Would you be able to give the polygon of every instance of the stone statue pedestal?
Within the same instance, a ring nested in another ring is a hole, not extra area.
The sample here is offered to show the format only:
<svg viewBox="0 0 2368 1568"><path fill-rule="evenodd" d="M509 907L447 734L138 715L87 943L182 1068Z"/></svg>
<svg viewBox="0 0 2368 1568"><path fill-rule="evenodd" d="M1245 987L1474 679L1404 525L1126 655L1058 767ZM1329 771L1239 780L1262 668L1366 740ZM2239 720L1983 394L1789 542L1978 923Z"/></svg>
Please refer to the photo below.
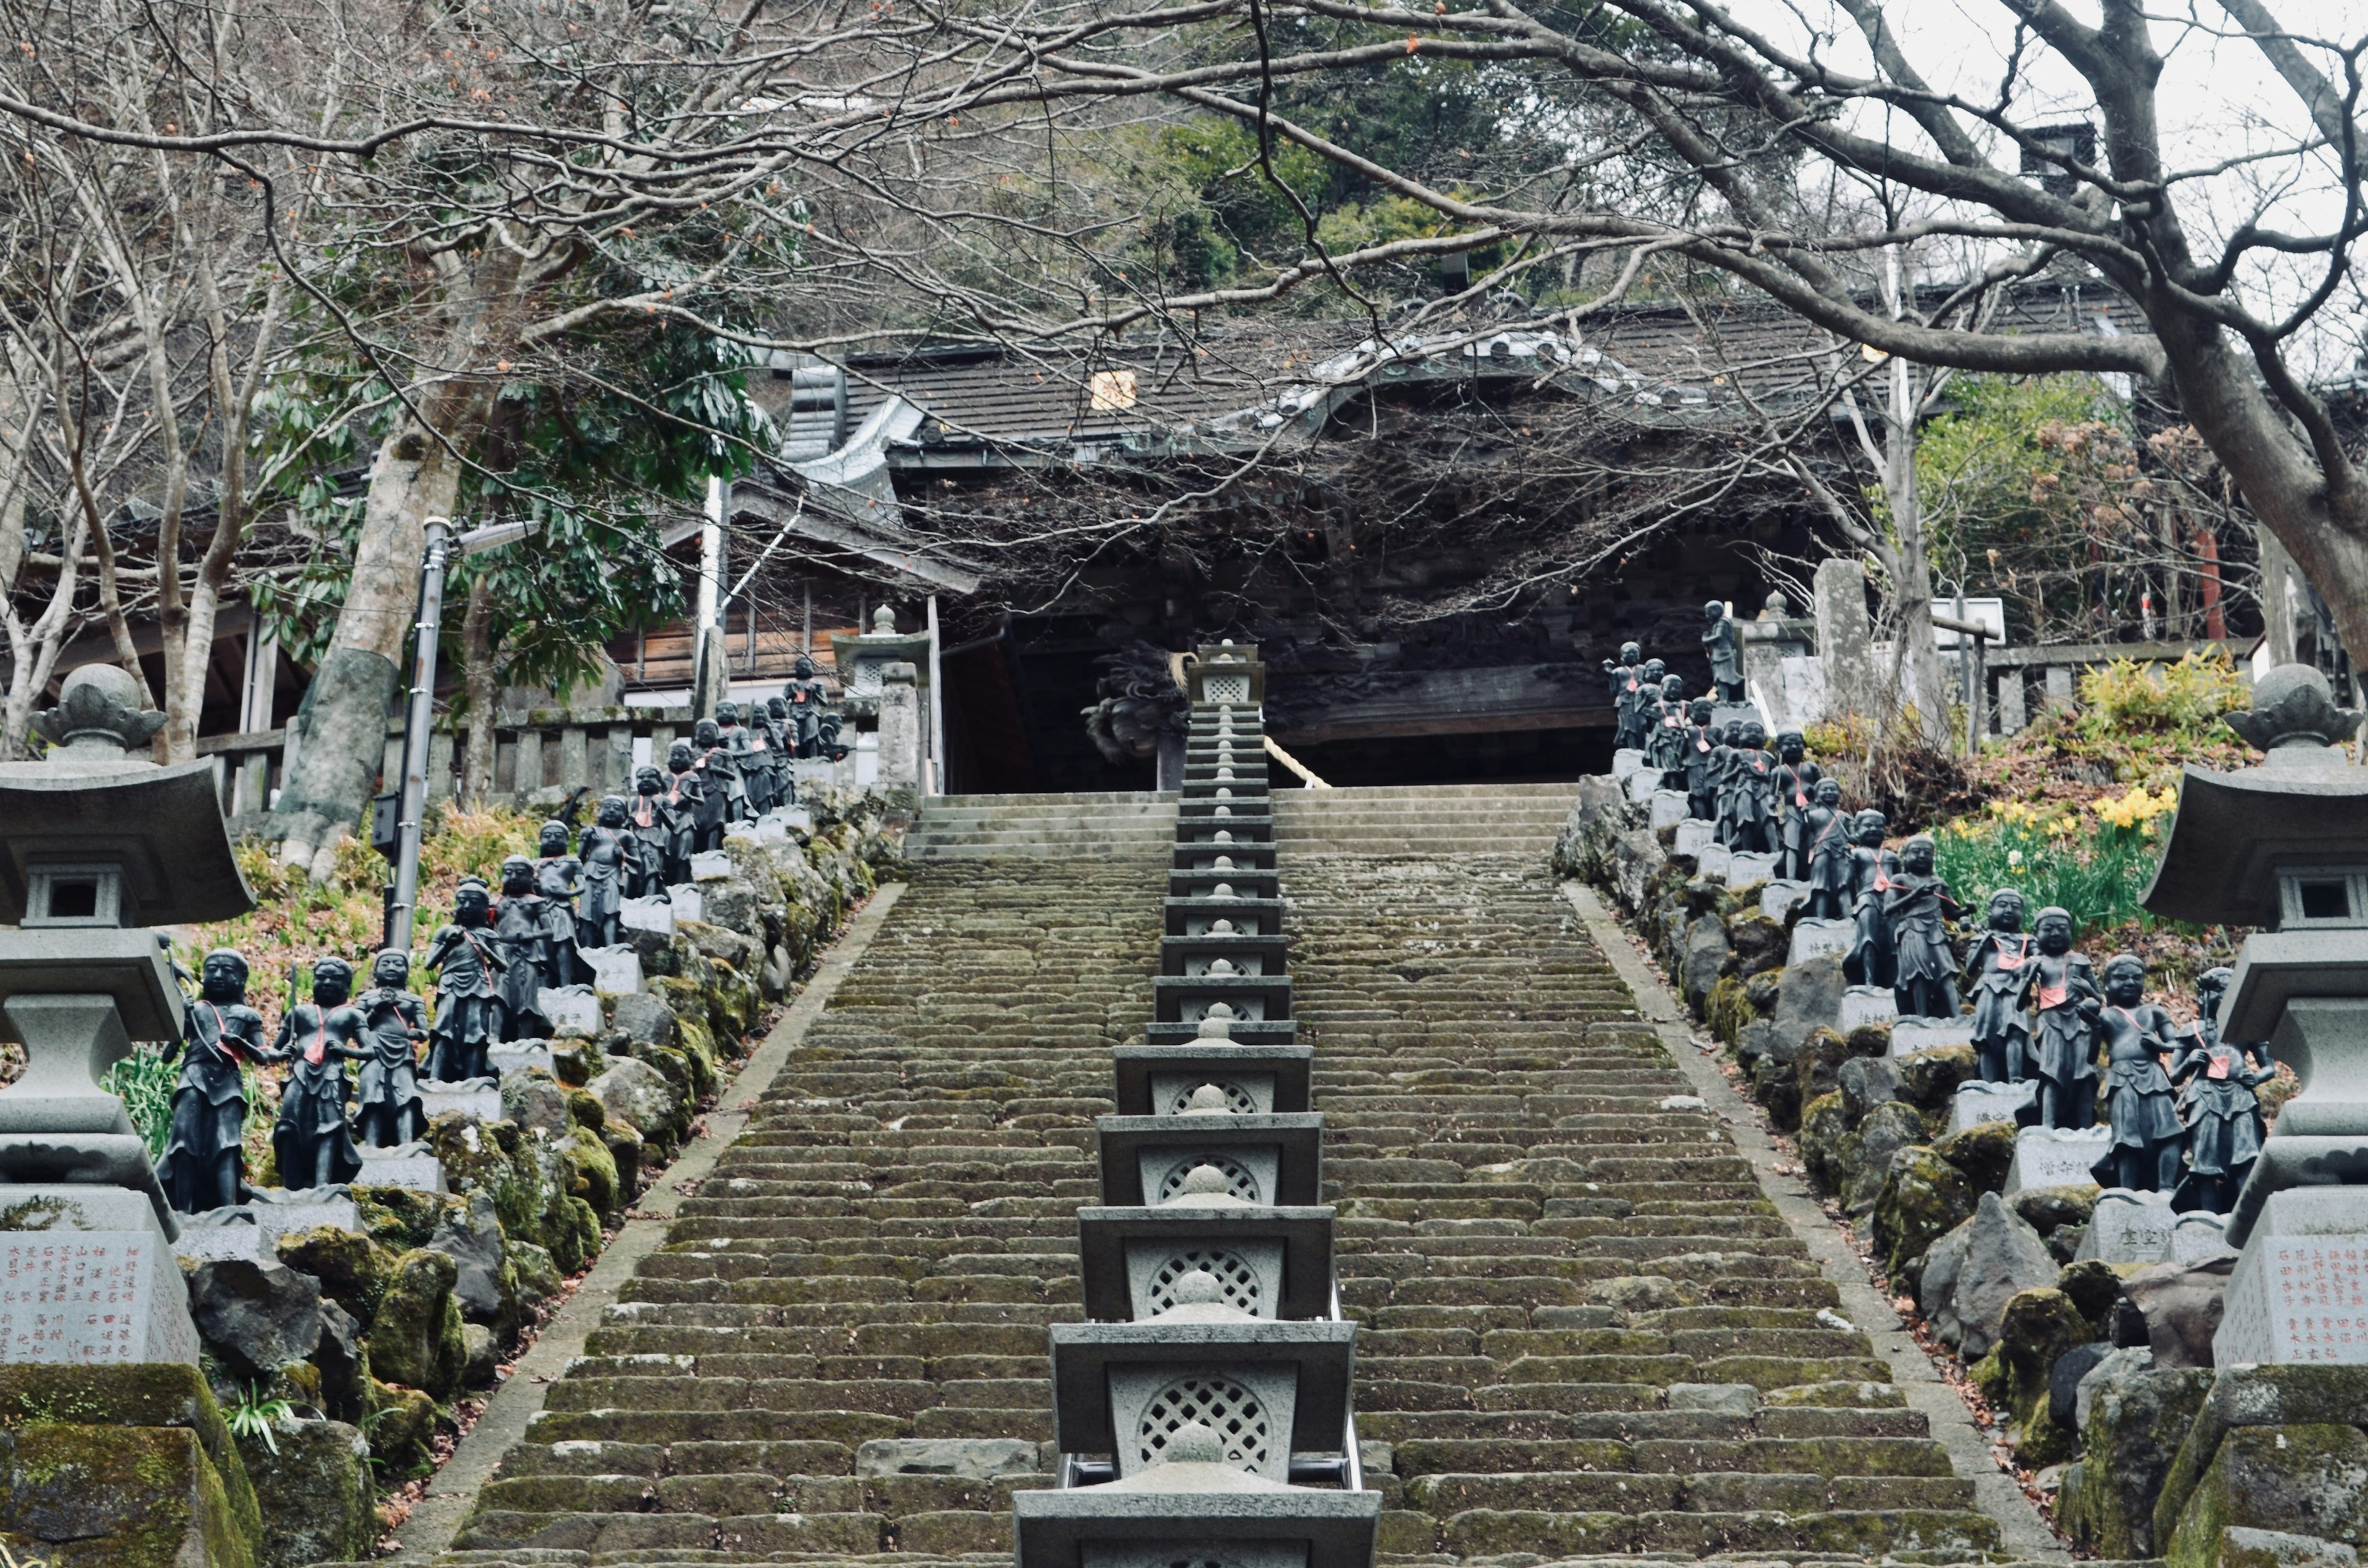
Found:
<svg viewBox="0 0 2368 1568"><path fill-rule="evenodd" d="M1891 1054L1896 1057L1907 1057L1920 1051L1971 1044L1973 1024L1969 1016L1953 1018L1898 1017L1892 1024Z"/></svg>
<svg viewBox="0 0 2368 1568"><path fill-rule="evenodd" d="M1766 882L1774 877L1779 864L1779 857L1772 852L1730 852L1725 880L1730 887L1743 887L1757 882Z"/></svg>
<svg viewBox="0 0 2368 1568"><path fill-rule="evenodd" d="M2110 1187L2100 1193L2093 1214L2076 1255L2076 1260L2093 1258L2111 1264L2149 1264L2159 1260L2172 1241L2177 1218L2170 1210L2170 1194Z"/></svg>
<svg viewBox="0 0 2368 1568"><path fill-rule="evenodd" d="M579 947L576 950L579 960L592 971L591 988L596 992L620 995L638 994L643 986L643 977L638 951L627 942L613 946L595 949Z"/></svg>
<svg viewBox="0 0 2368 1568"><path fill-rule="evenodd" d="M1836 1028L1845 1036L1858 1028L1869 1025L1892 1025L1896 1017L1896 999L1888 987L1856 985L1846 988L1841 998Z"/></svg>
<svg viewBox="0 0 2368 1568"><path fill-rule="evenodd" d="M442 1165L425 1142L415 1142L385 1148L360 1147L362 1168L355 1179L356 1185L386 1186L439 1194L449 1191Z"/></svg>
<svg viewBox="0 0 2368 1568"><path fill-rule="evenodd" d="M296 1192L277 1188L257 1189L249 1202L185 1217L174 1250L177 1256L193 1260L210 1258L276 1258L276 1245L280 1235L326 1226L351 1232L362 1229L358 1207L346 1186ZM370 1183L370 1149L363 1148L364 1170L356 1182ZM425 1145L414 1144L406 1148L424 1149Z"/></svg>
<svg viewBox="0 0 2368 1568"><path fill-rule="evenodd" d="M1698 858L1706 850L1714 846L1714 824L1708 820L1690 817L1676 824L1673 853Z"/></svg>
<svg viewBox="0 0 2368 1568"><path fill-rule="evenodd" d="M1721 882L1727 882L1734 856L1729 848L1710 841L1702 846L1697 854L1697 874L1705 880Z"/></svg>
<svg viewBox="0 0 2368 1568"><path fill-rule="evenodd" d="M2215 1363L2225 1368L2237 1362L2368 1364L2368 1188L2354 1187L2293 1187L2269 1195L2240 1254L2227 1290L2223 1323L2214 1340Z"/></svg>
<svg viewBox="0 0 2368 1568"><path fill-rule="evenodd" d="M1855 926L1850 920L1803 917L1793 925L1787 964L1798 965L1815 958L1847 954L1854 937Z"/></svg>
<svg viewBox="0 0 2368 1568"><path fill-rule="evenodd" d="M473 1079L462 1081L421 1080L416 1084L425 1114L430 1121L440 1115L455 1111L488 1122L501 1119L503 1114L499 1088L493 1079Z"/></svg>
<svg viewBox="0 0 2368 1568"><path fill-rule="evenodd" d="M488 1051L488 1065L497 1078L508 1073L534 1068L554 1071L555 1065L552 1053L546 1040L521 1040L490 1047Z"/></svg>
<svg viewBox="0 0 2368 1568"><path fill-rule="evenodd" d="M2099 1126L2078 1130L2029 1127L2018 1133L2015 1155L2009 1166L2003 1190L2009 1194L2028 1188L2064 1186L2094 1186L2092 1165L2110 1145L2111 1129Z"/></svg>
<svg viewBox="0 0 2368 1568"><path fill-rule="evenodd" d="M2177 1216L2169 1239L2158 1262L2190 1265L2236 1254L2236 1249L2228 1244L2225 1236L2226 1216L2205 1212L2192 1212Z"/></svg>
<svg viewBox="0 0 2368 1568"><path fill-rule="evenodd" d="M1623 783L1631 777L1645 770L1647 767L1646 753L1641 748L1622 747L1614 750L1611 771L1612 777Z"/></svg>
<svg viewBox="0 0 2368 1568"><path fill-rule="evenodd" d="M0 1363L97 1365L157 1362L196 1364L199 1342L188 1311L186 1287L166 1235L144 1195L126 1188L64 1185L9 1187L0 1216Z"/></svg>
<svg viewBox="0 0 2368 1568"><path fill-rule="evenodd" d="M537 1007L548 1021L556 1038L595 1038L603 1030L605 1020L598 1000L589 986L572 985L564 987L543 987L538 993Z"/></svg>
<svg viewBox="0 0 2368 1568"><path fill-rule="evenodd" d="M1952 1108L1949 1130L1952 1133L1993 1121L2019 1122L2037 1115L2038 1083L2035 1079L2015 1084L1993 1084L1976 1081L1959 1085Z"/></svg>
<svg viewBox="0 0 2368 1568"><path fill-rule="evenodd" d="M672 936L677 926L677 913L670 902L655 897L622 899L620 905L620 927L627 931L644 931L663 936Z"/></svg>
<svg viewBox="0 0 2368 1568"><path fill-rule="evenodd" d="M1650 827L1656 831L1667 827L1675 828L1688 820L1690 812L1690 798L1685 792L1656 788L1650 795Z"/></svg>
<svg viewBox="0 0 2368 1568"><path fill-rule="evenodd" d="M1804 881L1782 878L1770 881L1761 891L1760 910L1763 916L1782 923L1794 905L1806 900L1810 892L1809 884Z"/></svg>
<svg viewBox="0 0 2368 1568"><path fill-rule="evenodd" d="M684 921L694 921L701 919L703 915L703 896L694 882L687 882L670 886L667 891L677 925Z"/></svg>

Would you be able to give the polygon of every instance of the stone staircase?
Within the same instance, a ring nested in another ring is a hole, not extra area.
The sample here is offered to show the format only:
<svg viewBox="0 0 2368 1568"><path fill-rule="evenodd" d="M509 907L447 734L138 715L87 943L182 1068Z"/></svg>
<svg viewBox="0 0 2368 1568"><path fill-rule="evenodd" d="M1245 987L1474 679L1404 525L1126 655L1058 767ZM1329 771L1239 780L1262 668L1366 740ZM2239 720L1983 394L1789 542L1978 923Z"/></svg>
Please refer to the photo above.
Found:
<svg viewBox="0 0 2368 1568"><path fill-rule="evenodd" d="M1274 814L1299 1040L1313 1045L1342 1306L1360 1323L1356 1411L1386 1559L1754 1555L1958 1561L1996 1546L1998 1535L1818 1274L1553 886L1544 858L1567 791L1520 789L1280 791ZM1013 1492L1054 1485L1046 1327L1080 1319L1076 1210L1099 1199L1094 1116L1111 1111L1110 1050L1150 1027L1173 797L932 801L907 892L733 1147L560 1381L444 1562L494 1568L845 1560L899 1551L898 1568L1011 1551Z"/></svg>
<svg viewBox="0 0 2368 1568"><path fill-rule="evenodd" d="M1156 853L1172 845L1177 818L1176 793L1137 792L927 797L905 842L908 856L922 860L1037 855Z"/></svg>

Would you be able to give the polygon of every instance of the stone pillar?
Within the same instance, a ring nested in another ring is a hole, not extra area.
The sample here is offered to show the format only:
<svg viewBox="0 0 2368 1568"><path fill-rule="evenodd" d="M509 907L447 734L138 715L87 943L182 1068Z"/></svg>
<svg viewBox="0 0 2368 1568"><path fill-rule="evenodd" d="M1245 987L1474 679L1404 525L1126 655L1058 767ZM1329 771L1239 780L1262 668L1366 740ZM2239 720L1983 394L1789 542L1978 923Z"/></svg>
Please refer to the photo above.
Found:
<svg viewBox="0 0 2368 1568"><path fill-rule="evenodd" d="M522 729L517 733L513 776L513 788L521 798L543 788L543 736L539 730Z"/></svg>
<svg viewBox="0 0 2368 1568"><path fill-rule="evenodd" d="M2003 736L2010 736L2025 727L2027 721L2026 700L2022 669L2018 666L2009 666L1996 676L1999 733Z"/></svg>
<svg viewBox="0 0 2368 1568"><path fill-rule="evenodd" d="M1870 625L1865 606L1865 581L1862 568L1855 562L1833 558L1819 564L1814 578L1815 608L1819 658L1823 665L1828 720L1873 713L1878 709Z"/></svg>
<svg viewBox="0 0 2368 1568"><path fill-rule="evenodd" d="M918 670L911 662L894 661L882 666L880 700L878 785L884 794L916 795L920 781L920 713L916 686Z"/></svg>

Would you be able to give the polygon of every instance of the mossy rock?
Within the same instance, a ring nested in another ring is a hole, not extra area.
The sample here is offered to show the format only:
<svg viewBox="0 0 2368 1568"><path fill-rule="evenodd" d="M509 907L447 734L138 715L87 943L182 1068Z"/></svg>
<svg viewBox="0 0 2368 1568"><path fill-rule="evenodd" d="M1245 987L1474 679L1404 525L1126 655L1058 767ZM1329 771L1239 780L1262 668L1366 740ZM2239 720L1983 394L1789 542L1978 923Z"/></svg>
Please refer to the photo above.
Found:
<svg viewBox="0 0 2368 1568"><path fill-rule="evenodd" d="M1850 1121L1843 1095L1837 1089L1804 1106L1796 1140L1806 1170L1816 1183L1828 1190L1839 1189L1844 1175L1839 1160L1843 1152L1840 1145L1851 1134Z"/></svg>
<svg viewBox="0 0 2368 1568"><path fill-rule="evenodd" d="M366 1331L393 1278L398 1255L364 1233L323 1225L303 1232L283 1233L277 1242L278 1256L283 1264L319 1279L322 1295L338 1302Z"/></svg>
<svg viewBox="0 0 2368 1568"><path fill-rule="evenodd" d="M176 1363L146 1363L97 1367L25 1364L0 1365L0 1430L56 1424L134 1427L184 1427L191 1431L220 1477L228 1504L247 1540L258 1527L255 1499L227 1424L199 1367Z"/></svg>
<svg viewBox="0 0 2368 1568"><path fill-rule="evenodd" d="M2309 1423L2234 1428L2221 1442L2213 1461L2181 1511L2163 1553L2170 1568L2215 1568L2224 1528L2234 1526L2296 1533L2356 1545L2368 1536L2368 1433L2344 1423Z"/></svg>
<svg viewBox="0 0 2368 1568"><path fill-rule="evenodd" d="M1848 1056L1867 1058L1883 1058L1890 1055L1891 1029L1885 1024L1862 1024L1849 1031L1845 1042Z"/></svg>
<svg viewBox="0 0 2368 1568"><path fill-rule="evenodd" d="M599 1099L582 1087L570 1087L566 1096L566 1102L571 1119L579 1126L596 1133L603 1133L607 1129L607 1116L605 1108Z"/></svg>
<svg viewBox="0 0 2368 1568"><path fill-rule="evenodd" d="M1944 1111L1952 1101L1958 1085L1978 1076L1978 1061L1971 1045L1961 1045L1918 1051L1897 1062L1898 1093L1901 1098L1923 1110Z"/></svg>
<svg viewBox="0 0 2368 1568"><path fill-rule="evenodd" d="M742 1053L738 1044L753 1031L763 1006L762 991L748 971L719 959L711 962L716 977L709 992L709 1017L718 1041L729 1041L728 1053L735 1058ZM761 953L751 963L761 962Z"/></svg>
<svg viewBox="0 0 2368 1568"><path fill-rule="evenodd" d="M2155 1510L2170 1471L2216 1376L2204 1368L2137 1370L2106 1380L2093 1392L2078 1463L2067 1470L2058 1501L2057 1523L2078 1545L2109 1560L2135 1560L2155 1554Z"/></svg>
<svg viewBox="0 0 2368 1568"><path fill-rule="evenodd" d="M272 1437L277 1451L257 1437L240 1438L241 1453L256 1493L264 1524L256 1568L307 1568L308 1564L361 1559L367 1555L380 1534L372 1491L369 1444L358 1427L336 1421L303 1421L277 1426Z"/></svg>
<svg viewBox="0 0 2368 1568"><path fill-rule="evenodd" d="M54 1568L183 1568L200 1562L210 1568L258 1568L254 1546L262 1527L251 1484L233 1448L225 1466L217 1464L196 1432L184 1426L117 1426L47 1422L25 1426L12 1433L11 1484L0 1528L37 1543L39 1555Z"/></svg>
<svg viewBox="0 0 2368 1568"><path fill-rule="evenodd" d="M585 1200L572 1197L563 1198L560 1210L549 1229L550 1240L546 1243L555 1265L565 1275L574 1275L598 1256L601 1245L601 1230L598 1217Z"/></svg>
<svg viewBox="0 0 2368 1568"><path fill-rule="evenodd" d="M1831 1029L1814 1029L1795 1052L1792 1065L1795 1090L1804 1115L1807 1107L1825 1096L1839 1091L1839 1071L1849 1053L1847 1042Z"/></svg>
<svg viewBox="0 0 2368 1568"><path fill-rule="evenodd" d="M2011 1121L1987 1121L1947 1135L1933 1145L1935 1153L1962 1171L1976 1193L2001 1191L2014 1155L2018 1127Z"/></svg>
<svg viewBox="0 0 2368 1568"><path fill-rule="evenodd" d="M371 1386L372 1411L367 1427L373 1460L384 1482L393 1483L429 1472L434 1463L432 1445L441 1416L436 1402L418 1389L400 1387L373 1379Z"/></svg>
<svg viewBox="0 0 2368 1568"><path fill-rule="evenodd" d="M1781 1062L1772 1057L1761 1057L1753 1063L1751 1079L1754 1098L1767 1109L1771 1122L1779 1131L1791 1131L1797 1129L1802 1109L1792 1063L1788 1061Z"/></svg>
<svg viewBox="0 0 2368 1568"><path fill-rule="evenodd" d="M2123 1276L2113 1266L2094 1258L2077 1261L2066 1267L2057 1277L2056 1289L2065 1294L2091 1328L2090 1338L2102 1338L2109 1329L2113 1308L2121 1296Z"/></svg>
<svg viewBox="0 0 2368 1568"><path fill-rule="evenodd" d="M563 1278L549 1250L535 1244L513 1241L507 1244L507 1252L516 1275L519 1298L522 1303L529 1308L536 1307L556 1296L563 1287Z"/></svg>
<svg viewBox="0 0 2368 1568"><path fill-rule="evenodd" d="M2009 1436L2020 1462L2034 1468L2071 1457L2072 1436L2054 1425L2049 1414L2049 1376L2059 1356L2091 1338L2090 1326L2068 1296L2060 1290L2046 1289L2020 1291L2007 1301L1996 1346L1974 1368L1974 1380L1997 1409L2009 1419Z"/></svg>
<svg viewBox="0 0 2368 1568"><path fill-rule="evenodd" d="M605 1141L597 1131L576 1124L558 1144L567 1171L567 1196L584 1200L598 1216L614 1216L619 1213L625 1195L621 1192L617 1165Z"/></svg>
<svg viewBox="0 0 2368 1568"><path fill-rule="evenodd" d="M452 1257L422 1248L402 1255L367 1340L373 1375L417 1389L438 1401L448 1400L459 1387L466 1356L461 1310L453 1292L459 1271Z"/></svg>
<svg viewBox="0 0 2368 1568"><path fill-rule="evenodd" d="M1758 1016L1747 998L1744 982L1737 976L1730 974L1722 977L1711 986L1704 1001L1705 1025L1715 1039L1731 1047L1736 1044L1744 1028Z"/></svg>
<svg viewBox="0 0 2368 1568"><path fill-rule="evenodd" d="M2086 1225L2091 1219L2100 1188L2091 1183L2022 1189L2004 1199L2009 1207L2044 1237L2066 1225Z"/></svg>
<svg viewBox="0 0 2368 1568"><path fill-rule="evenodd" d="M364 1229L374 1241L398 1254L424 1244L431 1238L447 1208L461 1201L449 1196L394 1187L358 1186L351 1188Z"/></svg>
<svg viewBox="0 0 2368 1568"><path fill-rule="evenodd" d="M1972 1216L1977 1196L1962 1172L1929 1147L1917 1144L1896 1153L1874 1201L1872 1217L1872 1237L1889 1274L1898 1275L1934 1241Z"/></svg>
<svg viewBox="0 0 2368 1568"><path fill-rule="evenodd" d="M637 1131L620 1120L600 1135L614 1166L616 1187L620 1204L629 1204L639 1191L644 1151L643 1141Z"/></svg>

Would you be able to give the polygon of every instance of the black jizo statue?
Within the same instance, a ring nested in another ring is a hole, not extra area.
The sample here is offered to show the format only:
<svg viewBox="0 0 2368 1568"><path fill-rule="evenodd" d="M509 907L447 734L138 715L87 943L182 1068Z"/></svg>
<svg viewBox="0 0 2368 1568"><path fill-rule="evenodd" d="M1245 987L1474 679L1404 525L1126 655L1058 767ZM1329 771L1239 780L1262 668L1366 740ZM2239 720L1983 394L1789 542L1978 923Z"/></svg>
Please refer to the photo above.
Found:
<svg viewBox="0 0 2368 1568"><path fill-rule="evenodd" d="M629 808L628 822L641 846L636 873L626 891L626 896L667 898L666 888L680 878L673 875L674 846L678 827L678 812L669 795L666 775L655 766L643 766L636 771L634 798ZM683 870L687 876L687 856Z"/></svg>
<svg viewBox="0 0 2368 1568"><path fill-rule="evenodd" d="M583 948L593 949L615 946L620 939L620 903L625 885L640 877L641 841L629 826L625 800L613 794L601 799L595 822L585 828L577 847L583 872L584 891L577 913L577 940Z"/></svg>
<svg viewBox="0 0 2368 1568"><path fill-rule="evenodd" d="M1774 777L1781 812L1779 877L1798 881L1809 880L1809 829L1805 819L1823 773L1816 764L1805 758L1805 740L1799 730L1786 729L1776 735Z"/></svg>
<svg viewBox="0 0 2368 1568"><path fill-rule="evenodd" d="M364 1019L364 1039L370 1051L360 1066L356 1122L360 1141L365 1145L385 1149L423 1137L427 1119L417 1086L416 1045L428 1037L426 1004L409 990L410 959L406 952L391 949L378 953L372 967L373 987L354 1000Z"/></svg>
<svg viewBox="0 0 2368 1568"><path fill-rule="evenodd" d="M1884 894L1884 915L1893 953L1895 1006L1900 1017L1954 1018L1960 1014L1956 958L1945 924L1963 914L1945 880L1935 874L1936 843L1930 836L1919 834L1909 837L1901 847L1899 870L1885 875L1889 884Z"/></svg>
<svg viewBox="0 0 2368 1568"><path fill-rule="evenodd" d="M1853 884L1857 865L1852 840L1852 819L1841 808L1839 781L1826 778L1816 783L1809 807L1801 815L1805 844L1806 875L1809 890L1805 917L1825 920L1847 919L1857 891Z"/></svg>
<svg viewBox="0 0 2368 1568"><path fill-rule="evenodd" d="M431 1034L428 1077L438 1082L461 1082L489 1076L488 1048L503 1039L499 978L507 969L491 937L489 891L481 878L463 878L456 893L454 923L442 927L430 944L422 966L438 971L437 1013Z"/></svg>
<svg viewBox="0 0 2368 1568"><path fill-rule="evenodd" d="M1690 706L1685 744L1685 776L1691 818L1716 823L1717 814L1716 735L1711 722L1713 710L1709 699L1697 699Z"/></svg>
<svg viewBox="0 0 2368 1568"><path fill-rule="evenodd" d="M700 720L694 728L694 770L700 781L701 792L695 812L694 850L700 852L720 848L726 825L738 816L742 790L735 765L723 744L720 727L714 719Z"/></svg>
<svg viewBox="0 0 2368 1568"><path fill-rule="evenodd" d="M545 940L541 968L547 983L555 987L572 984L584 978L575 953L576 931L576 903L582 890L582 863L569 852L570 825L563 820L545 821L539 831L535 892L544 900Z"/></svg>
<svg viewBox="0 0 2368 1568"><path fill-rule="evenodd" d="M1721 601L1713 600L1704 605L1704 627L1701 640L1710 665L1714 691L1720 702L1736 703L1745 701L1745 685L1740 661L1739 635L1735 622Z"/></svg>
<svg viewBox="0 0 2368 1568"><path fill-rule="evenodd" d="M2185 1131L2178 1116L2172 1085L2162 1062L2173 1047L2176 1026L2166 1007L2143 1002L2146 981L2143 960L2124 952L2109 960L2102 970L2103 1003L2098 1013L2098 1028L2106 1059L2101 1088L2111 1137L2107 1149L2090 1169L2100 1185L2146 1191L2170 1191L2176 1187Z"/></svg>
<svg viewBox="0 0 2368 1568"><path fill-rule="evenodd" d="M157 1174L169 1203L177 1211L195 1214L243 1202L249 1189L245 1180L242 1142L248 1107L241 1062L278 1061L278 1054L264 1044L263 1017L245 1000L249 969L241 954L224 948L208 954L201 966L200 994L188 1008L185 1038L165 1047L165 1061L181 1053L184 1064L173 1095L171 1131Z"/></svg>
<svg viewBox="0 0 2368 1568"><path fill-rule="evenodd" d="M1771 854L1777 850L1778 783L1775 760L1765 749L1765 730L1757 720L1741 722L1739 739L1731 759L1733 789L1728 846L1738 853Z"/></svg>
<svg viewBox="0 0 2368 1568"><path fill-rule="evenodd" d="M2180 1090L2189 1165L2174 1192L2172 1206L2175 1211L2230 1212L2261 1150L2266 1128L2256 1090L2275 1077L2275 1067L2265 1045L2237 1045L2221 1040L2215 1015L2234 975L2228 968L2214 968L2199 976L2196 984L2197 1018L2182 1033L2183 1049L2169 1074Z"/></svg>
<svg viewBox="0 0 2368 1568"><path fill-rule="evenodd" d="M1855 925L1852 943L1843 960L1844 977L1850 984L1892 988L1896 976L1896 963L1884 899L1892 880L1900 868L1897 854L1884 846L1888 820L1882 812L1871 809L1859 812L1852 824L1852 913Z"/></svg>
<svg viewBox="0 0 2368 1568"><path fill-rule="evenodd" d="M369 1062L375 1053L366 1039L364 1015L349 1002L352 967L342 960L326 957L313 964L312 1001L291 1005L283 1017L275 1050L290 1062L272 1137L280 1186L296 1190L350 1182L361 1172L361 1162L347 1121L350 1088L346 1062Z"/></svg>
<svg viewBox="0 0 2368 1568"><path fill-rule="evenodd" d="M2030 1030L2023 1013L2024 969L2035 955L2034 938L2023 929L2026 903L2021 892L2009 888L1994 891L1987 903L1987 928L1974 939L1967 963L1974 1000L1972 1035L1982 1080L1987 1084L2022 1082L2031 1049Z"/></svg>
<svg viewBox="0 0 2368 1568"><path fill-rule="evenodd" d="M1642 745L1642 724L1638 714L1643 660L1641 646L1634 642L1622 644L1617 660L1604 660L1602 667L1607 677L1615 718L1615 747L1631 748Z"/></svg>
<svg viewBox="0 0 2368 1568"><path fill-rule="evenodd" d="M802 653L794 663L792 678L784 686L782 699L789 711L792 754L796 758L806 759L825 756L821 723L830 706L826 688L818 676L816 665L810 656Z"/></svg>
<svg viewBox="0 0 2368 1568"><path fill-rule="evenodd" d="M2058 1129L2083 1129L2094 1124L2097 1079L2095 1033L2102 1002L2090 960L2072 949L2074 922L2068 911L2052 905L2040 911L2033 925L2039 954L2026 963L2024 1000L2032 1011L2032 1066L2041 1082L2041 1125Z"/></svg>
<svg viewBox="0 0 2368 1568"><path fill-rule="evenodd" d="M1680 676L1663 676L1660 692L1654 707L1654 722L1646 749L1649 766L1660 774L1662 789L1687 792L1686 761L1691 734Z"/></svg>
<svg viewBox="0 0 2368 1568"><path fill-rule="evenodd" d="M493 940L506 962L500 985L506 1040L548 1038L551 1025L539 1006L541 989L552 983L548 976L551 903L538 892L535 863L520 854L506 858L501 868L501 896L493 918Z"/></svg>

